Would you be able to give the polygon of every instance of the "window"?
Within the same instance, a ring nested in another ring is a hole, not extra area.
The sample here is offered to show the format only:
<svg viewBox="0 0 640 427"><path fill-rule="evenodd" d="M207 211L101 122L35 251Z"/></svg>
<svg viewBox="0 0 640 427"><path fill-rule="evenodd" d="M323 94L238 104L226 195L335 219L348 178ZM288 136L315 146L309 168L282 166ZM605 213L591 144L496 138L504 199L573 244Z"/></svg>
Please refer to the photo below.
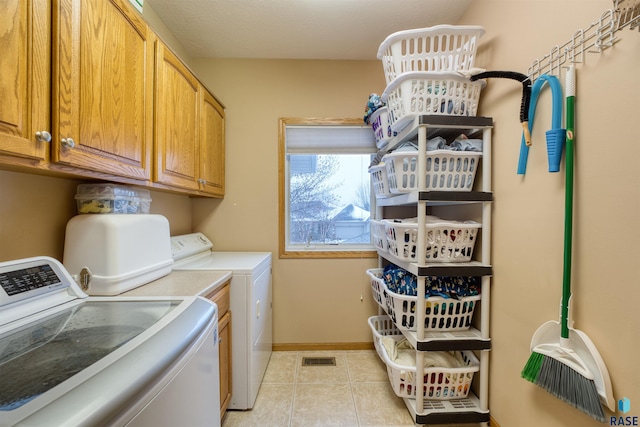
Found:
<svg viewBox="0 0 640 427"><path fill-rule="evenodd" d="M279 138L279 161L280 257L367 257L375 255L370 232L369 219L375 207L375 199L372 194L368 168L376 151L373 133L370 127L363 124L361 119L288 119L280 119Z"/></svg>

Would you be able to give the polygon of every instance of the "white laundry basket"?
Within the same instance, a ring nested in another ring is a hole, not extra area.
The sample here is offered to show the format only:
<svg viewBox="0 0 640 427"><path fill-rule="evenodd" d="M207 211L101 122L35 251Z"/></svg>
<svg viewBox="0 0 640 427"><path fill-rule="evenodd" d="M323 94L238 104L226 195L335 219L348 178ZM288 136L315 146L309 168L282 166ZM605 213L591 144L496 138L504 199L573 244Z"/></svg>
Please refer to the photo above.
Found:
<svg viewBox="0 0 640 427"><path fill-rule="evenodd" d="M482 153L469 151L434 150L426 152L426 191L445 191L466 192L472 190ZM393 194L406 193L419 190L418 183L418 151L395 151L385 155L382 160L386 167L386 179L389 193Z"/></svg>
<svg viewBox="0 0 640 427"><path fill-rule="evenodd" d="M429 367L422 370L424 388L423 395L427 400L448 400L466 398L469 392L475 372L479 371L479 361L472 351L462 351L458 353L465 362L466 366L456 368L442 367ZM418 371L415 366L406 366L397 364L391 360L382 342L383 337L390 338L397 342L404 338L401 333L386 316L373 316L368 319L368 323L372 331L374 346L379 356L386 366L389 380L396 395L403 398L416 398L416 375Z"/></svg>
<svg viewBox="0 0 640 427"><path fill-rule="evenodd" d="M372 113L369 121L373 130L377 148L381 149L386 146L389 141L396 135L396 132L392 131L389 120L388 108L385 106L379 108Z"/></svg>
<svg viewBox="0 0 640 427"><path fill-rule="evenodd" d="M388 36L380 45L377 56L382 62L387 85L400 74L413 71L463 71L468 70L474 66L475 58L479 39L485 32L484 28L477 26L466 26L438 25L432 27L399 31Z"/></svg>
<svg viewBox="0 0 640 427"><path fill-rule="evenodd" d="M383 354L384 350L381 341L382 337L389 337L393 338L397 341L404 338L404 336L401 331L397 328L389 317L385 315L381 315L377 316L368 317L368 324L372 331L374 346L379 357L384 363L384 358Z"/></svg>
<svg viewBox="0 0 640 427"><path fill-rule="evenodd" d="M425 316L424 331L439 332L464 331L469 330L475 309L481 298L480 294L458 298L431 297L425 298ZM387 313L391 316L397 328L412 331L417 331L417 297L398 294L391 291L385 286L383 293L386 300Z"/></svg>
<svg viewBox="0 0 640 427"><path fill-rule="evenodd" d="M393 131L399 132L411 122L417 116L426 115L476 116L479 104L480 92L486 83L482 80L473 81L455 72L423 72L416 71L401 74L388 85L382 95L382 100L386 103L389 113L390 126Z"/></svg>
<svg viewBox="0 0 640 427"><path fill-rule="evenodd" d="M445 262L467 262L471 261L477 237L481 224L474 221L467 221L463 222L453 221L426 222L426 248L424 260L417 260L418 223L414 222L398 222L390 220L384 220L389 253L404 262L440 263Z"/></svg>
<svg viewBox="0 0 640 427"><path fill-rule="evenodd" d="M372 184L376 198L383 198L392 195L389 185L387 168L385 162L381 162L376 165L370 167L368 170L371 178Z"/></svg>
<svg viewBox="0 0 640 427"><path fill-rule="evenodd" d="M425 316L424 331L436 332L466 331L470 328L475 309L481 298L480 294L457 298L445 298L437 296L431 296L425 299ZM390 290L383 278L383 268L368 269L366 272L370 279L373 298L392 320L397 328L410 331L417 331L417 296L399 294Z"/></svg>
<svg viewBox="0 0 640 427"><path fill-rule="evenodd" d="M380 268L366 270L366 274L369 276L372 290L372 294L373 298L376 302L384 311L388 313L389 309L387 305L387 300L385 294L385 286L383 278L382 279L384 269Z"/></svg>
<svg viewBox="0 0 640 427"><path fill-rule="evenodd" d="M425 368L420 372L423 376L423 397L428 400L448 400L466 398L469 392L475 372L479 371L479 361L472 351L458 352L468 365L460 368L436 367ZM396 395L403 398L416 398L416 377L418 370L414 367L399 365L391 361L383 347L382 353L392 387Z"/></svg>
<svg viewBox="0 0 640 427"><path fill-rule="evenodd" d="M386 253L388 250L388 246L385 229L385 223L379 220L370 219L370 225L371 231L373 238L374 246L380 251Z"/></svg>

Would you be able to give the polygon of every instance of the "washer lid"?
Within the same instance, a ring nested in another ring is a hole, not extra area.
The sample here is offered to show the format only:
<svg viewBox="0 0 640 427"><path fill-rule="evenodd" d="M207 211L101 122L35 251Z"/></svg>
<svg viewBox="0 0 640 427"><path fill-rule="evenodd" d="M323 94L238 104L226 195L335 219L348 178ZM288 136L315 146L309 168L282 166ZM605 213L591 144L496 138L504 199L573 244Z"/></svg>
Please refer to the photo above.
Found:
<svg viewBox="0 0 640 427"><path fill-rule="evenodd" d="M206 340L209 346L217 341L217 308L212 302L199 297L90 297L84 300L78 300L0 328L0 376L4 385L7 375L14 375L6 384L12 384L11 389L0 389L0 426L29 425L108 425L114 414L119 414L138 404L140 397L148 393L150 384L160 379L170 378L185 361L185 356L198 341ZM44 385L42 379L54 383ZM69 358L54 357L55 353Z"/></svg>
<svg viewBox="0 0 640 427"><path fill-rule="evenodd" d="M148 329L177 306L181 301L99 301L85 300L41 319L0 335L0 373L4 386L0 388L0 412L16 409L68 379L103 358Z"/></svg>

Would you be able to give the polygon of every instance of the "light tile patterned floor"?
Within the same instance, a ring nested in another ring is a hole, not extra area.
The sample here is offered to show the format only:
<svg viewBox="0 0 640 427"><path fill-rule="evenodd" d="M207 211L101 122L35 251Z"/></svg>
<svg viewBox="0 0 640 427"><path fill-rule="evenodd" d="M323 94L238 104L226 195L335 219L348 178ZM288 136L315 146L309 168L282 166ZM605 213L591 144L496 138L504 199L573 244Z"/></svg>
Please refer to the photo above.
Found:
<svg viewBox="0 0 640 427"><path fill-rule="evenodd" d="M273 352L253 409L248 411L227 411L221 427L329 427L333 426L352 427L402 427L415 425L402 399L396 396L389 382L385 366L374 350L362 351ZM336 357L336 366L302 366L302 357ZM451 424L445 427L474 427L478 424ZM429 425L433 427L444 427L439 425Z"/></svg>
<svg viewBox="0 0 640 427"><path fill-rule="evenodd" d="M248 411L228 411L223 421L222 427L317 427L340 426L355 427L414 426L413 421L402 399L395 395L389 383L385 366L374 351L362 351L273 352L263 382L253 409ZM336 357L336 366L302 366L302 357L328 357Z"/></svg>

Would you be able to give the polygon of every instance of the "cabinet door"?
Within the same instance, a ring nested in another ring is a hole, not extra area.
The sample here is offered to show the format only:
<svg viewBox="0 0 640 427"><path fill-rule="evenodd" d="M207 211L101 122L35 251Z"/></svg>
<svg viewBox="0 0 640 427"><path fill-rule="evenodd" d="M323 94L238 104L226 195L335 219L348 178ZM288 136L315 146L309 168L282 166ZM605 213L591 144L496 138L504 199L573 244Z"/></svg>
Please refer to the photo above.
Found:
<svg viewBox="0 0 640 427"><path fill-rule="evenodd" d="M154 34L127 0L106 0L96 1L58 0L54 9L53 102L53 143L52 160L58 163L130 178L145 180L150 178L150 158L153 140L153 56Z"/></svg>
<svg viewBox="0 0 640 427"><path fill-rule="evenodd" d="M227 312L219 321L218 327L219 329L219 339L220 381L220 393L221 417L223 416L230 402L232 393L231 358L231 312Z"/></svg>
<svg viewBox="0 0 640 427"><path fill-rule="evenodd" d="M36 132L50 132L50 81L49 77L50 57L50 0L4 0L0 2L2 12L0 16L0 154L7 154L36 159L45 159L49 151L49 144L36 138Z"/></svg>
<svg viewBox="0 0 640 427"><path fill-rule="evenodd" d="M162 42L158 40L156 51L156 138L155 142L156 152L156 163L154 181L187 189L198 189L199 161L199 118L200 86L197 80L183 63Z"/></svg>
<svg viewBox="0 0 640 427"><path fill-rule="evenodd" d="M210 194L223 197L225 188L225 140L224 117L224 109L210 93L206 89L202 89L203 99L201 106L200 164L200 180L201 190Z"/></svg>

